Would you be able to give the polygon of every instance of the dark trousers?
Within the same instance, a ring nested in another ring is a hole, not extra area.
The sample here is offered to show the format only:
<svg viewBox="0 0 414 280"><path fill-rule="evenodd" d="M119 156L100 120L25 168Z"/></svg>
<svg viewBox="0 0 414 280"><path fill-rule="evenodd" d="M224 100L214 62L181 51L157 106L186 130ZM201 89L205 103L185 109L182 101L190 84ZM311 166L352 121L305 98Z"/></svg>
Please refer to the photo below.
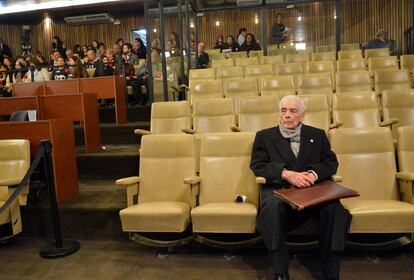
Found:
<svg viewBox="0 0 414 280"><path fill-rule="evenodd" d="M293 209L287 204L273 195L273 188L266 188L261 191L261 210L258 219L257 228L272 256L272 268L276 274L287 273L289 265L289 255L286 243L288 233L308 220L312 218L319 222L319 243L321 255L322 268L326 279L336 278L339 277L340 262L337 253L343 250L345 246L346 233L348 229L351 217L348 211L337 201L330 202L322 205L299 211Z"/></svg>

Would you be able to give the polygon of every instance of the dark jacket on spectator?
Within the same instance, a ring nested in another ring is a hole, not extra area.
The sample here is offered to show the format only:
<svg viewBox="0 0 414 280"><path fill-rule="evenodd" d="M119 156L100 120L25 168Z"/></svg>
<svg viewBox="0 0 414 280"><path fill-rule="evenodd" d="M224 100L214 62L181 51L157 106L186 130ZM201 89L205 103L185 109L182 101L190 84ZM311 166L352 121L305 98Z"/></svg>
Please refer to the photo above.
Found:
<svg viewBox="0 0 414 280"><path fill-rule="evenodd" d="M248 52L254 50L261 50L261 49L258 43L257 42L253 42L249 43L245 42L241 47L240 50L242 51L246 51Z"/></svg>

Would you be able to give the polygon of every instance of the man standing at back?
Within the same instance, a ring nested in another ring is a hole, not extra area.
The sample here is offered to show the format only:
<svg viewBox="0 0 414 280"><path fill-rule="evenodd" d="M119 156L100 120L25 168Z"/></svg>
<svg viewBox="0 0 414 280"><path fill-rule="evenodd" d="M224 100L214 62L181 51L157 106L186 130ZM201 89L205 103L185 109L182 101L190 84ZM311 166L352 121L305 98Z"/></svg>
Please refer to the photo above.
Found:
<svg viewBox="0 0 414 280"><path fill-rule="evenodd" d="M266 181L261 191L261 208L257 223L257 228L271 254L272 260L272 267L277 280L288 280L289 255L286 243L289 231L299 226L312 217L319 222L319 243L322 267L325 279L339 279L339 272L340 262L337 254L345 248L345 238L351 216L338 200L300 211L294 210L287 204L273 194L274 190L293 186L299 188L307 188L319 182L330 179L337 171L338 163L335 154L331 151L329 142L324 131L302 123L305 112L304 102L298 96L286 96L280 102L280 122L278 126L260 131L256 134L252 152L251 167L256 176L264 177Z"/></svg>

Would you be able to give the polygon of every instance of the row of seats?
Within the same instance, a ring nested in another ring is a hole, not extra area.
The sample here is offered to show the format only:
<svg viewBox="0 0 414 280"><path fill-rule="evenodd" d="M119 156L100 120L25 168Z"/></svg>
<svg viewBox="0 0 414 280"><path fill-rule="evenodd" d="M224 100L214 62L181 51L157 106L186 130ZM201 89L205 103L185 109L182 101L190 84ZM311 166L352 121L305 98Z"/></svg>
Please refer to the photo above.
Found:
<svg viewBox="0 0 414 280"><path fill-rule="evenodd" d="M185 132L192 133L230 132L231 131L256 132L263 129L275 126L279 119L279 98L275 96L244 96L239 98L237 102L230 98L214 98L202 100L196 100L191 109L188 101L152 103L150 131L136 130L136 134L168 134ZM300 97L304 102L306 109L304 123L320 128L326 131L333 128L392 126L394 134L399 126L414 125L414 91L384 91L380 103L376 94L372 92L346 93L338 94L333 97L333 107L330 106L328 98L322 94L301 95Z"/></svg>
<svg viewBox="0 0 414 280"><path fill-rule="evenodd" d="M201 135L199 138L189 135L165 134L161 135L147 135L142 138L141 144L139 177L131 177L117 180L115 184L127 187L127 207L119 212L123 231L130 233L131 239L157 246L169 246L182 243L182 239L159 240L156 236L147 233L182 233L191 228L196 240L214 239L210 234L256 234L255 224L259 208L259 184L265 183L266 178L256 178L249 167L254 137L254 133L217 133ZM397 172L393 141L389 130L384 128L342 129L330 131L330 139L333 151L337 154L339 165L336 180L360 193L361 197L342 200L343 205L353 214L350 233L409 233L414 232L413 182L414 178L414 127L403 127L398 130L398 159L401 172ZM235 203L236 195L243 195L247 198L245 203ZM234 240L221 238L217 243L234 245ZM135 236L143 235L141 240ZM400 184L397 188L397 178Z"/></svg>

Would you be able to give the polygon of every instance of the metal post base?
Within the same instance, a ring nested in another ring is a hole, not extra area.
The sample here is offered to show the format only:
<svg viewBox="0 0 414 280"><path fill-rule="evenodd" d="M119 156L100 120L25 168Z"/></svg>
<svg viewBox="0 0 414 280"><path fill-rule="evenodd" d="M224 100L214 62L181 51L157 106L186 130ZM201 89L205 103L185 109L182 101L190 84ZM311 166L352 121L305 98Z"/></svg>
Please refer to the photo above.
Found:
<svg viewBox="0 0 414 280"><path fill-rule="evenodd" d="M64 240L63 245L61 248L57 248L54 243L41 249L40 254L41 257L46 258L58 258L67 256L72 254L76 252L80 247L80 243L74 240Z"/></svg>

